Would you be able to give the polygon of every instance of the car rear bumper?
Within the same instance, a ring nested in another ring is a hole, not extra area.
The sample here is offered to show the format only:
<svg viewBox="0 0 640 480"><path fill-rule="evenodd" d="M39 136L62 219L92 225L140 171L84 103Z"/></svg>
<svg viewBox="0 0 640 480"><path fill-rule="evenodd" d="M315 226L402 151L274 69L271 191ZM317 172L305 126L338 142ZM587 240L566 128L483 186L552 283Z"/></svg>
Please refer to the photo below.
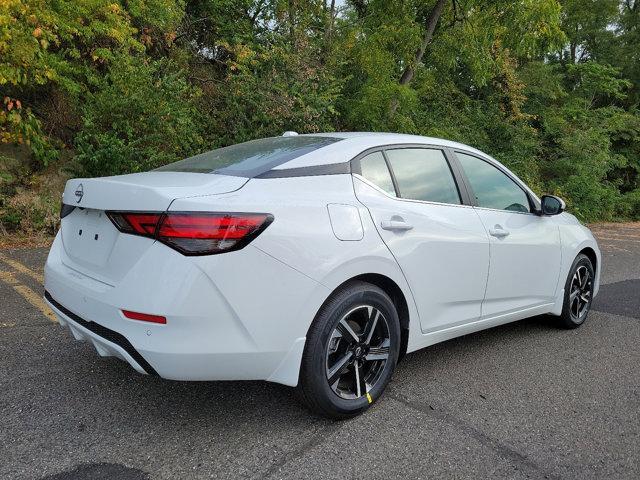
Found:
<svg viewBox="0 0 640 480"><path fill-rule="evenodd" d="M59 235L52 246L45 268L45 298L56 314L60 323L70 329L76 339L90 341L101 356L114 356L126 361L137 371L175 380L267 380L295 386L307 329L325 294L324 287L249 245L241 251L212 257L193 258L185 257L160 244L153 244L117 285L109 285L84 274L66 265L64 249ZM167 317L167 324L160 324L128 319L122 313L123 309ZM250 265L253 276L248 277L240 265ZM216 271L216 276L226 281L213 280L204 271ZM197 262L211 262L204 270Z"/></svg>
<svg viewBox="0 0 640 480"><path fill-rule="evenodd" d="M155 370L133 346L124 336L97 323L82 318L70 311L54 299L49 292L45 291L45 299L55 313L59 323L63 326L68 327L76 340L91 342L100 356L107 357L111 356L119 358L129 363L138 373L157 375Z"/></svg>

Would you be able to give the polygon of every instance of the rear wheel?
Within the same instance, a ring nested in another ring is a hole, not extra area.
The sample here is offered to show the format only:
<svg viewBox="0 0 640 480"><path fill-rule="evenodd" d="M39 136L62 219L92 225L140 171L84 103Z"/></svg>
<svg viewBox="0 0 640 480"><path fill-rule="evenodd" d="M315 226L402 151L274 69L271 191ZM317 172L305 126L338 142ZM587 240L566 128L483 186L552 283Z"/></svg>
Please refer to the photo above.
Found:
<svg viewBox="0 0 640 480"><path fill-rule="evenodd" d="M595 275L593 266L589 258L585 255L579 254L574 261L565 284L565 295L562 313L558 320L561 327L570 329L577 328L585 322L592 304Z"/></svg>
<svg viewBox="0 0 640 480"><path fill-rule="evenodd" d="M298 394L303 403L314 412L323 416L336 419L346 419L363 412L381 395L390 380L398 359L400 344L400 330L397 312L393 303L385 292L372 284L358 281L349 283L331 296L317 315L309 331L301 366Z"/></svg>

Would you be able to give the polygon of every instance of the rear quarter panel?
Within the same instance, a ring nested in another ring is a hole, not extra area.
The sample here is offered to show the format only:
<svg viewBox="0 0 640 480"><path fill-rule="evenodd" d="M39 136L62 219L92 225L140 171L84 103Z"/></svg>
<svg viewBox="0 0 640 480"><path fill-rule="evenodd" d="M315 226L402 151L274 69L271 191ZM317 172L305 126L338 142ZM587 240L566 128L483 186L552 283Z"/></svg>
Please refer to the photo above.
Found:
<svg viewBox="0 0 640 480"><path fill-rule="evenodd" d="M410 289L397 263L379 236L368 211L355 197L351 175L332 175L263 179L251 179L241 190L228 194L176 199L168 210L254 212L271 213L274 217L272 224L249 245L256 248L314 281L316 285L313 292L300 292L284 291L274 282L265 286L281 303L284 313L296 316L285 323L291 330L305 335L314 317L327 297L344 282L356 276L368 273L377 273L391 278L402 290L408 305L412 324L410 330L419 333L418 316ZM340 240L332 228L328 205L348 205L357 208L361 222L362 236L357 240ZM294 294L305 298L305 305L295 312L290 311L290 300Z"/></svg>

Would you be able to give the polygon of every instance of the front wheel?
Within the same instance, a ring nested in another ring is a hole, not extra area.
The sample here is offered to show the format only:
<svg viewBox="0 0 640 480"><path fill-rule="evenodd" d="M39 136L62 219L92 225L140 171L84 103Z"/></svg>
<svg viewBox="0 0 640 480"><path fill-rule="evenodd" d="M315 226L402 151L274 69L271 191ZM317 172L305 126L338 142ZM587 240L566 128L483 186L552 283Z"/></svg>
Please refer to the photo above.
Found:
<svg viewBox="0 0 640 480"><path fill-rule="evenodd" d="M593 298L594 283L595 279L594 268L589 258L583 254L579 254L574 261L565 284L565 294L563 308L561 315L558 320L561 327L571 329L576 328L584 323L590 310Z"/></svg>
<svg viewBox="0 0 640 480"><path fill-rule="evenodd" d="M299 397L308 408L319 415L335 419L346 419L363 412L382 394L390 379L397 363L400 347L400 331L398 315L393 302L385 292L376 286L368 283L357 281L348 284L332 295L319 312L309 330L302 360L299 383L297 390Z"/></svg>

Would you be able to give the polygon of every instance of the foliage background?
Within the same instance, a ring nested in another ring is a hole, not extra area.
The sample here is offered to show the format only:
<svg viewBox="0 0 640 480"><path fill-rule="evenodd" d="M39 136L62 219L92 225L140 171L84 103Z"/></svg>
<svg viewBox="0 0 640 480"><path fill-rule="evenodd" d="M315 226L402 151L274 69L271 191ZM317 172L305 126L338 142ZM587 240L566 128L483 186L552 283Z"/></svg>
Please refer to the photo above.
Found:
<svg viewBox="0 0 640 480"><path fill-rule="evenodd" d="M0 0L0 232L54 233L61 189L70 175L100 176L145 170L205 150L289 130L308 132L339 130L395 131L449 138L476 146L504 162L540 193L555 193L565 198L571 211L584 221L640 219L640 8L635 0L129 0Z"/></svg>

